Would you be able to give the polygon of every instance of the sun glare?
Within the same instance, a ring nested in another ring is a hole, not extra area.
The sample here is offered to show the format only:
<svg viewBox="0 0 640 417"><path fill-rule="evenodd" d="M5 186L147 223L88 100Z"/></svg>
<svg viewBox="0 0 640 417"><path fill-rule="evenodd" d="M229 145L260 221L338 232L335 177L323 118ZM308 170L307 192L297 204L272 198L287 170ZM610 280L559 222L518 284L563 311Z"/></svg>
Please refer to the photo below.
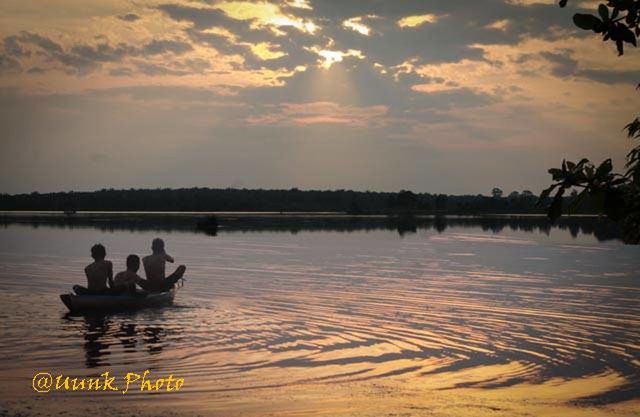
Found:
<svg viewBox="0 0 640 417"><path fill-rule="evenodd" d="M325 69L331 68L333 64L338 63L343 61L345 57L354 57L360 59L364 59L365 57L362 52L358 50L350 49L346 51L335 50L321 49L317 47L306 48L306 49L315 53L320 56L319 62L319 66Z"/></svg>

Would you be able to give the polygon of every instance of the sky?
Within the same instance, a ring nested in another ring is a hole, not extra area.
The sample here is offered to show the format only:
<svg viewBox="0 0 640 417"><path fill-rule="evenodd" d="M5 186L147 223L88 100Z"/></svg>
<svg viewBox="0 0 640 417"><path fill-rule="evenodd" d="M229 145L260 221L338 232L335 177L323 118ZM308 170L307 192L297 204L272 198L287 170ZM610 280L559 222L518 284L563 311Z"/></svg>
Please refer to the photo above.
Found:
<svg viewBox="0 0 640 417"><path fill-rule="evenodd" d="M598 2L573 0L563 10L552 0L286 0L282 1L76 0L1 0L0 13L0 193L97 190L104 188L204 187L338 189L469 194L488 194L495 185L506 191L540 190L551 182L546 169L559 166L563 158L602 160L610 156L620 171L631 144L621 129L636 115L640 102L640 53L632 48L619 58L613 44L601 42L595 34L574 28L571 17L576 11L593 10Z"/></svg>

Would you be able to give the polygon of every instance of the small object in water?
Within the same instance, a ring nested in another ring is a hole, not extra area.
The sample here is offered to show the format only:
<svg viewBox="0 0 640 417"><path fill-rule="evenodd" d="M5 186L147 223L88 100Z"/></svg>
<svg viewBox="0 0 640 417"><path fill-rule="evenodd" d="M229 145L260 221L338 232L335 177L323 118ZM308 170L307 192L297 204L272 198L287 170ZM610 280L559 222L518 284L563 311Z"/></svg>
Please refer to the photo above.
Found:
<svg viewBox="0 0 640 417"><path fill-rule="evenodd" d="M198 221L196 226L200 230L204 231L206 234L214 236L217 234L218 226L218 218L214 215L210 215Z"/></svg>

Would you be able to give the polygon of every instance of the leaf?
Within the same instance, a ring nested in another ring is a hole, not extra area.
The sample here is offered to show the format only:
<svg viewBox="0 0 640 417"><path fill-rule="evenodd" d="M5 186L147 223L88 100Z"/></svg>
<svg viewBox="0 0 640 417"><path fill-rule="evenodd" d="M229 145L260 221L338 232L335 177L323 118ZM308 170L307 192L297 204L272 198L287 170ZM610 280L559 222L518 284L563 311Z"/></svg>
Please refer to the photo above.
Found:
<svg viewBox="0 0 640 417"><path fill-rule="evenodd" d="M623 41L620 39L616 39L616 47L618 51L619 56L620 56L624 54L624 48Z"/></svg>
<svg viewBox="0 0 640 417"><path fill-rule="evenodd" d="M640 118L636 118L636 119L627 125L626 125L624 129L627 130L629 139L630 138L640 138ZM640 84L639 84L637 89L640 89Z"/></svg>
<svg viewBox="0 0 640 417"><path fill-rule="evenodd" d="M576 13L573 17L574 24L580 28L586 30L591 30L595 31L595 30L603 25L602 21L598 18L590 14L584 14Z"/></svg>
<svg viewBox="0 0 640 417"><path fill-rule="evenodd" d="M637 47L637 43L635 34L627 27L623 25L619 25L619 32L623 40L628 43L632 44Z"/></svg>
<svg viewBox="0 0 640 417"><path fill-rule="evenodd" d="M571 214L572 212L576 212L580 207L581 206L588 195L588 190L589 189L585 188L572 200L568 208L568 212Z"/></svg>
<svg viewBox="0 0 640 417"><path fill-rule="evenodd" d="M630 8L625 19L626 24L631 27L635 26L636 20L636 14L633 12L636 11Z"/></svg>
<svg viewBox="0 0 640 417"><path fill-rule="evenodd" d="M556 194L548 210L547 214L551 221L553 222L562 215L562 204L563 202L562 197L564 193L564 188L560 188Z"/></svg>
<svg viewBox="0 0 640 417"><path fill-rule="evenodd" d="M603 22L605 22L609 21L609 12L607 6L603 4L600 4L598 7L598 12Z"/></svg>
<svg viewBox="0 0 640 417"><path fill-rule="evenodd" d="M542 191L536 204L536 206L539 206L544 203L544 201L548 198L550 194L559 184L553 184L553 185Z"/></svg>
<svg viewBox="0 0 640 417"><path fill-rule="evenodd" d="M578 162L577 166L577 170L582 170L584 165L589 163L589 160L587 158L583 158Z"/></svg>
<svg viewBox="0 0 640 417"><path fill-rule="evenodd" d="M611 16L611 20L615 20L618 17L619 13L619 8L616 7L615 6Z"/></svg>
<svg viewBox="0 0 640 417"><path fill-rule="evenodd" d="M603 162L600 165L597 169L595 174L596 178L600 179L604 179L612 170L613 168L611 159L608 159Z"/></svg>
<svg viewBox="0 0 640 417"><path fill-rule="evenodd" d="M565 175L565 171L562 170L557 168L552 168L547 171L552 175L552 179L555 181L563 179Z"/></svg>

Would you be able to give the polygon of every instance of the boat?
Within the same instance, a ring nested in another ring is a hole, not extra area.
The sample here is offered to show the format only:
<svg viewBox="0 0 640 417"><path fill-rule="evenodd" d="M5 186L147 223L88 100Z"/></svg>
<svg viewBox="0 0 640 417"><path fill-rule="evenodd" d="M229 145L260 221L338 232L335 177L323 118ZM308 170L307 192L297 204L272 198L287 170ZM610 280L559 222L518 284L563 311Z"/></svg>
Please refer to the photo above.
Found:
<svg viewBox="0 0 640 417"><path fill-rule="evenodd" d="M172 288L171 290L164 292L133 295L128 294L124 295L79 295L71 293L59 295L62 301L71 312L102 311L120 311L135 310L143 308L164 306L172 304L178 288Z"/></svg>

